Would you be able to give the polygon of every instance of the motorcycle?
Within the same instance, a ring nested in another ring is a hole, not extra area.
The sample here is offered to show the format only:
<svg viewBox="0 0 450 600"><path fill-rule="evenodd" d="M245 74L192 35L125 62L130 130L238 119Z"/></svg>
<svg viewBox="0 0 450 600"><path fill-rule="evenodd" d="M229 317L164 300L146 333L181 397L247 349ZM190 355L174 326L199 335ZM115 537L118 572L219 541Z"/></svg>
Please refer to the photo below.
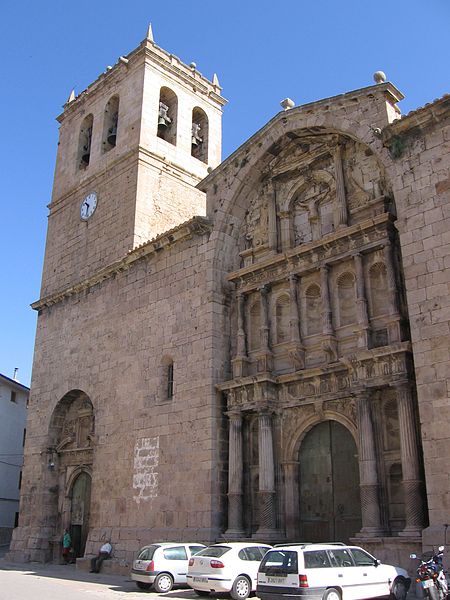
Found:
<svg viewBox="0 0 450 600"><path fill-rule="evenodd" d="M417 573L416 582L421 585L425 598L432 600L447 600L449 593L448 583L446 577L443 567L443 556L444 546L440 546L437 553L427 560L419 558L420 564L417 568ZM409 558L418 559L417 554L411 554Z"/></svg>

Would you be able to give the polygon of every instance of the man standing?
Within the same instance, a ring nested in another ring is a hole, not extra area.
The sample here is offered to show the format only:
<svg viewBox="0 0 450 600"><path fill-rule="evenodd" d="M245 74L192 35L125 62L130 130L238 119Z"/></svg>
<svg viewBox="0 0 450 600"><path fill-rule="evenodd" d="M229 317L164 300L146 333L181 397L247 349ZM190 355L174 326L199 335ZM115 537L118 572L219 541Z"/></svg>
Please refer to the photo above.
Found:
<svg viewBox="0 0 450 600"><path fill-rule="evenodd" d="M112 551L112 547L108 539L101 547L97 556L91 559L91 568L90 573L100 573L101 566L104 560L110 557Z"/></svg>

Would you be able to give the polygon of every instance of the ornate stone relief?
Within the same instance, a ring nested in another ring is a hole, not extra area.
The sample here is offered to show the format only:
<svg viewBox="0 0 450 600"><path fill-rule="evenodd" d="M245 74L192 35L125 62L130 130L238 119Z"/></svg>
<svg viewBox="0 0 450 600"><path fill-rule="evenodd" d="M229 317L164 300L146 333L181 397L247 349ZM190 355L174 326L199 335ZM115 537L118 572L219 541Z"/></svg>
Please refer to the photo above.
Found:
<svg viewBox="0 0 450 600"><path fill-rule="evenodd" d="M92 405L88 399L84 397L74 399L65 416L60 438L57 447L58 452L70 450L86 449L92 446L94 435L94 419Z"/></svg>

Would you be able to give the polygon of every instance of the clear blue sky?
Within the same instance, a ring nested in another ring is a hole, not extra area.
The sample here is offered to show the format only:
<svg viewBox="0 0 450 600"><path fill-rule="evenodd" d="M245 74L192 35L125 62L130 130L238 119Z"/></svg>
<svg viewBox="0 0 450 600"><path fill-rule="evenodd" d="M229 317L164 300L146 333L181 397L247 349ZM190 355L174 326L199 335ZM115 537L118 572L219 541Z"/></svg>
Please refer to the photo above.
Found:
<svg viewBox="0 0 450 600"><path fill-rule="evenodd" d="M404 114L450 91L450 0L303 0L224 0L220 2L201 0L79 0L72 2L49 0L3 2L0 12L1 108L1 225L2 287L0 297L0 372L10 377L18 366L20 382L30 385L36 316L28 304L38 299L45 241L48 203L50 199L57 140L56 119L73 86L78 94L108 66L135 48L145 36L148 24L152 23L155 42L187 63L196 62L198 70L210 79L216 71L228 102L223 119L223 154L225 158L280 110L279 102L287 96L301 104L371 85L373 72L382 69L407 98L399 105Z"/></svg>

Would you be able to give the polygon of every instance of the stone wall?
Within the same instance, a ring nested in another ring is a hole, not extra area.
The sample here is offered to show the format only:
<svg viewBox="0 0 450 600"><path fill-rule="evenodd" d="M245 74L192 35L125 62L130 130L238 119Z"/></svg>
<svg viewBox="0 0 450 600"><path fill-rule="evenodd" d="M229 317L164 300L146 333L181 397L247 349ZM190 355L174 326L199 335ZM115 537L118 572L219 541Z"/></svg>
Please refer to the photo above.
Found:
<svg viewBox="0 0 450 600"><path fill-rule="evenodd" d="M450 434L448 426L450 419L450 372L449 368L450 350L449 338L450 328L450 100L447 96L393 123L384 133L385 144L389 147L393 161L393 183L398 216L397 226L399 230L411 331L424 454L430 528L424 532L424 546L445 542L445 526L449 521L450 497L448 458L450 451Z"/></svg>
<svg viewBox="0 0 450 600"><path fill-rule="evenodd" d="M82 389L94 406L95 429L93 441L92 487L90 529L86 552L94 553L105 536L112 540L115 558L129 560L141 545L159 540L188 539L206 542L216 539L220 529L221 500L219 470L222 420L219 399L213 385L214 376L212 322L214 316L208 294L207 238L207 234L184 239L151 256L137 260L125 270L79 294L65 298L55 305L42 307L39 316L22 494L20 524L14 535L11 555L34 560L49 559L50 541L61 534L61 507L69 490L64 488L64 465L59 463L53 471L47 468L46 452L51 417L61 399L70 391ZM172 400L167 397L164 365L170 357L174 366L174 391Z"/></svg>

